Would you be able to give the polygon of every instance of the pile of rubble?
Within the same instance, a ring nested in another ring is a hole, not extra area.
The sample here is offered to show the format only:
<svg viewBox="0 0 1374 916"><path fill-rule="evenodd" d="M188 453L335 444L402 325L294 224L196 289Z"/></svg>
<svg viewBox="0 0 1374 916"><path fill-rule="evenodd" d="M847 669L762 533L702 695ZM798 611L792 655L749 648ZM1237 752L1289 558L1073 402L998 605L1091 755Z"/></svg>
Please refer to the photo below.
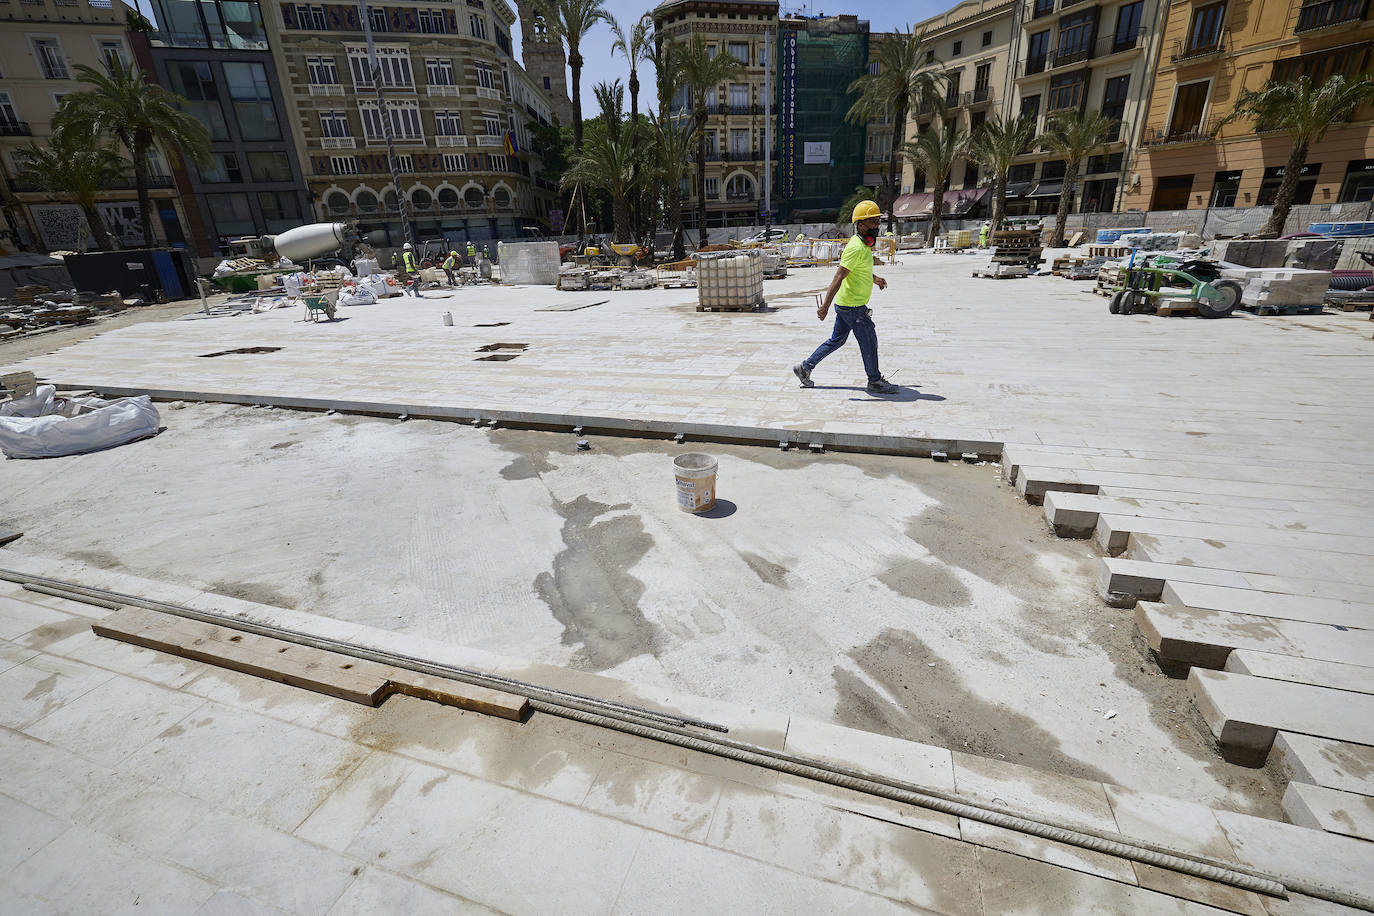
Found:
<svg viewBox="0 0 1374 916"><path fill-rule="evenodd" d="M16 289L12 297L0 299L0 340L58 327L88 323L106 315L114 314L126 308L146 304L142 297L126 299L116 291L105 293L80 292L76 290L52 291L45 287L23 286Z"/></svg>

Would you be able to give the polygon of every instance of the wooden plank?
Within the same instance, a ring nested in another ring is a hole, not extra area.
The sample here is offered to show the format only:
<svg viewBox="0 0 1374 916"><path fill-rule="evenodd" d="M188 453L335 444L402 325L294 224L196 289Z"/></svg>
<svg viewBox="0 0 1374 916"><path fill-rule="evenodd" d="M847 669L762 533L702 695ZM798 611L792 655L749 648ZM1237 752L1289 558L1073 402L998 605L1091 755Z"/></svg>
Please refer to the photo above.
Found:
<svg viewBox="0 0 1374 916"><path fill-rule="evenodd" d="M93 631L100 635L375 707L391 695L399 693L522 722L530 710L527 698L449 679L432 677L342 654L139 608L125 608L94 624Z"/></svg>
<svg viewBox="0 0 1374 916"><path fill-rule="evenodd" d="M1146 602L1141 602L1136 609L1136 623L1154 650L1172 661L1221 669L1230 650L1244 648L1315 660L1360 666L1374 656L1374 631L1340 628L1324 625Z"/></svg>
<svg viewBox="0 0 1374 916"><path fill-rule="evenodd" d="M424 675L402 669L394 669L390 675L389 691L516 721L523 721L530 713L529 701L525 697L449 679Z"/></svg>
<svg viewBox="0 0 1374 916"><path fill-rule="evenodd" d="M1325 661L1250 649L1234 649L1226 660L1224 670L1235 673L1308 684L1374 695L1374 667Z"/></svg>
<svg viewBox="0 0 1374 916"><path fill-rule="evenodd" d="M1350 692L1195 668L1188 675L1189 691L1226 757L1254 765L1266 758L1278 731L1282 730L1360 744L1374 744L1374 697Z"/></svg>
<svg viewBox="0 0 1374 916"><path fill-rule="evenodd" d="M137 608L124 608L92 626L96 634L321 693L364 705L377 706L386 695L388 670L382 666L332 653Z"/></svg>
<svg viewBox="0 0 1374 916"><path fill-rule="evenodd" d="M1292 823L1365 840L1374 840L1374 799L1367 796L1293 781L1288 786L1281 804Z"/></svg>
<svg viewBox="0 0 1374 916"><path fill-rule="evenodd" d="M1374 797L1374 747L1281 731L1275 741L1273 751L1280 769L1293 780Z"/></svg>
<svg viewBox="0 0 1374 916"><path fill-rule="evenodd" d="M1162 588L1161 599L1164 603L1203 609L1222 610L1271 617L1368 629L1374 629L1374 605L1334 599L1282 594L1246 588L1235 588L1187 582L1169 581Z"/></svg>
<svg viewBox="0 0 1374 916"><path fill-rule="evenodd" d="M1275 530L1283 532L1365 536L1372 528L1368 512L1358 516L1334 515L1314 506L1310 512L1260 507L1235 507L1206 502L1189 502L1105 495L1101 491L1097 494L1046 492L1043 502L1047 520L1058 536L1083 538L1093 536L1100 515L1213 523Z"/></svg>

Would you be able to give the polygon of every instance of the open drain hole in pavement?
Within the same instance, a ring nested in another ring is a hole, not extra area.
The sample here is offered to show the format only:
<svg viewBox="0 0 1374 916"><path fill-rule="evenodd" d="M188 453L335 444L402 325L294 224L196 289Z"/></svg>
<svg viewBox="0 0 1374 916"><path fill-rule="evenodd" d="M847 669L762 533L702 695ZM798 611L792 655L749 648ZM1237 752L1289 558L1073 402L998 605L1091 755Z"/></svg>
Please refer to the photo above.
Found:
<svg viewBox="0 0 1374 916"><path fill-rule="evenodd" d="M281 350L281 347L244 347L205 354L201 354L199 358L207 358L238 354L257 354L275 352Z"/></svg>
<svg viewBox="0 0 1374 916"><path fill-rule="evenodd" d="M515 359L520 354L516 354L494 354L476 358L475 361L507 361Z"/></svg>
<svg viewBox="0 0 1374 916"><path fill-rule="evenodd" d="M525 343L493 343L478 348L475 352L490 352L508 350L525 351L529 345Z"/></svg>
<svg viewBox="0 0 1374 916"><path fill-rule="evenodd" d="M501 327L510 324L510 322L496 322L492 323L475 324L474 327L484 328L487 327Z"/></svg>

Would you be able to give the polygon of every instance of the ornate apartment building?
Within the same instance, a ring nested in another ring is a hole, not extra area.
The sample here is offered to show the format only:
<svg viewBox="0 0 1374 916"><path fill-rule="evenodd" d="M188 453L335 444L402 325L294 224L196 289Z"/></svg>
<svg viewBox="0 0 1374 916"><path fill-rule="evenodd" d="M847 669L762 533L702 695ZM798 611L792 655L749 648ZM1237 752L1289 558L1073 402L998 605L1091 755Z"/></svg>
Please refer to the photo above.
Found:
<svg viewBox="0 0 1374 916"><path fill-rule="evenodd" d="M1020 0L966 0L940 16L918 23L912 30L922 34L928 63L945 75L944 114L946 123L952 123L964 134L973 134L988 117L1006 112L1011 97L1012 49L1016 41ZM973 160L965 158L956 162L948 180L950 192L944 199L944 212L949 216L961 216L984 207L990 181ZM905 161L900 181L900 194L895 213L901 218L909 218L930 212L934 193L925 176ZM884 177L891 147L891 122L869 123L866 172L876 185ZM937 124L933 105L925 105L909 113L906 139L912 139Z"/></svg>
<svg viewBox="0 0 1374 916"><path fill-rule="evenodd" d="M1374 46L1374 21L1369 20L1369 0L1321 0L1177 2L1165 6L1164 39L1152 90L1147 92L1148 111L1143 145L1124 199L1127 207L1142 209L1186 209L1272 205L1292 147L1287 135L1243 119L1217 129L1244 89L1258 89L1268 79L1285 80L1305 75L1317 83L1336 73L1349 76L1368 71ZM1362 108L1349 122L1332 125L1324 139L1310 148L1294 201L1299 204L1367 202L1374 198L1374 113Z"/></svg>
<svg viewBox="0 0 1374 916"><path fill-rule="evenodd" d="M48 250L73 249L94 244L87 234L85 218L77 205L39 189L23 175L20 151L32 143L43 146L51 135L51 120L63 95L84 89L76 77L78 64L100 69L115 59L127 67L135 62L125 28L127 8L118 0L0 0L0 209L5 247ZM142 246L145 237L131 177L100 195L97 209L115 241L125 246ZM171 245L184 242L184 216L169 166L159 154L150 160L156 238Z"/></svg>
<svg viewBox="0 0 1374 916"><path fill-rule="evenodd" d="M1011 97L1004 113L1025 113L1036 118L1039 131L1043 132L1049 112L1063 108L1097 111L1118 121L1120 126L1103 152L1085 162L1072 210L1093 212L1119 210L1133 155L1143 133L1148 87L1153 79L1163 31L1161 25L1168 0L1107 0L1101 3L1082 0L1024 0L1019 8L1020 19L1013 50L1015 58ZM1054 213L1065 179L1065 163L1038 144L1011 169L1010 186L1017 194L1009 199L1008 213Z"/></svg>
<svg viewBox="0 0 1374 916"><path fill-rule="evenodd" d="M387 230L390 244L399 244L404 235L399 219L398 194L404 195L407 213L418 239L479 240L516 235L521 226L546 220L555 195L533 178L538 169L529 152L527 121L551 122L548 99L514 57L510 30L517 16L504 0L413 0L405 4L371 4L369 18L381 71L380 80L401 178L398 189L388 157L384 124L357 4L274 3L266 19L296 130L296 142L318 218L357 218L362 231Z"/></svg>
<svg viewBox="0 0 1374 916"><path fill-rule="evenodd" d="M734 55L745 67L739 77L716 87L707 97L706 152L706 177L704 189L695 188L695 174L685 180L684 218L690 226L695 226L698 195L704 192L708 225L756 222L764 194L764 149L768 132L765 122L765 70L777 57L778 3L774 0L665 0L652 11L657 41L688 42L701 35L711 53ZM690 99L684 90L672 102L673 112L691 115ZM770 36L771 55L766 48L765 35Z"/></svg>

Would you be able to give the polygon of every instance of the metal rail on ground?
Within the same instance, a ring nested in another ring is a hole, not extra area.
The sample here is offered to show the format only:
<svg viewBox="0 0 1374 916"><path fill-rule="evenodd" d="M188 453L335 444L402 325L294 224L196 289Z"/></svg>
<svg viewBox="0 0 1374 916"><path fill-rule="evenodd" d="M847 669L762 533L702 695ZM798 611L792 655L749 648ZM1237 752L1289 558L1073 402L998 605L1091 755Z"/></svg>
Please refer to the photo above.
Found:
<svg viewBox="0 0 1374 916"><path fill-rule="evenodd" d="M1374 913L1374 899L1296 876L1276 874L1157 843L909 783L817 758L755 745L714 734L696 734L689 727L725 734L727 727L687 717L575 693L320 636L219 612L208 611L0 568L0 578L38 592L105 607L134 606L257 634L371 661L525 696L536 711L769 769L1082 848L1275 897L1285 897L1289 891Z"/></svg>

